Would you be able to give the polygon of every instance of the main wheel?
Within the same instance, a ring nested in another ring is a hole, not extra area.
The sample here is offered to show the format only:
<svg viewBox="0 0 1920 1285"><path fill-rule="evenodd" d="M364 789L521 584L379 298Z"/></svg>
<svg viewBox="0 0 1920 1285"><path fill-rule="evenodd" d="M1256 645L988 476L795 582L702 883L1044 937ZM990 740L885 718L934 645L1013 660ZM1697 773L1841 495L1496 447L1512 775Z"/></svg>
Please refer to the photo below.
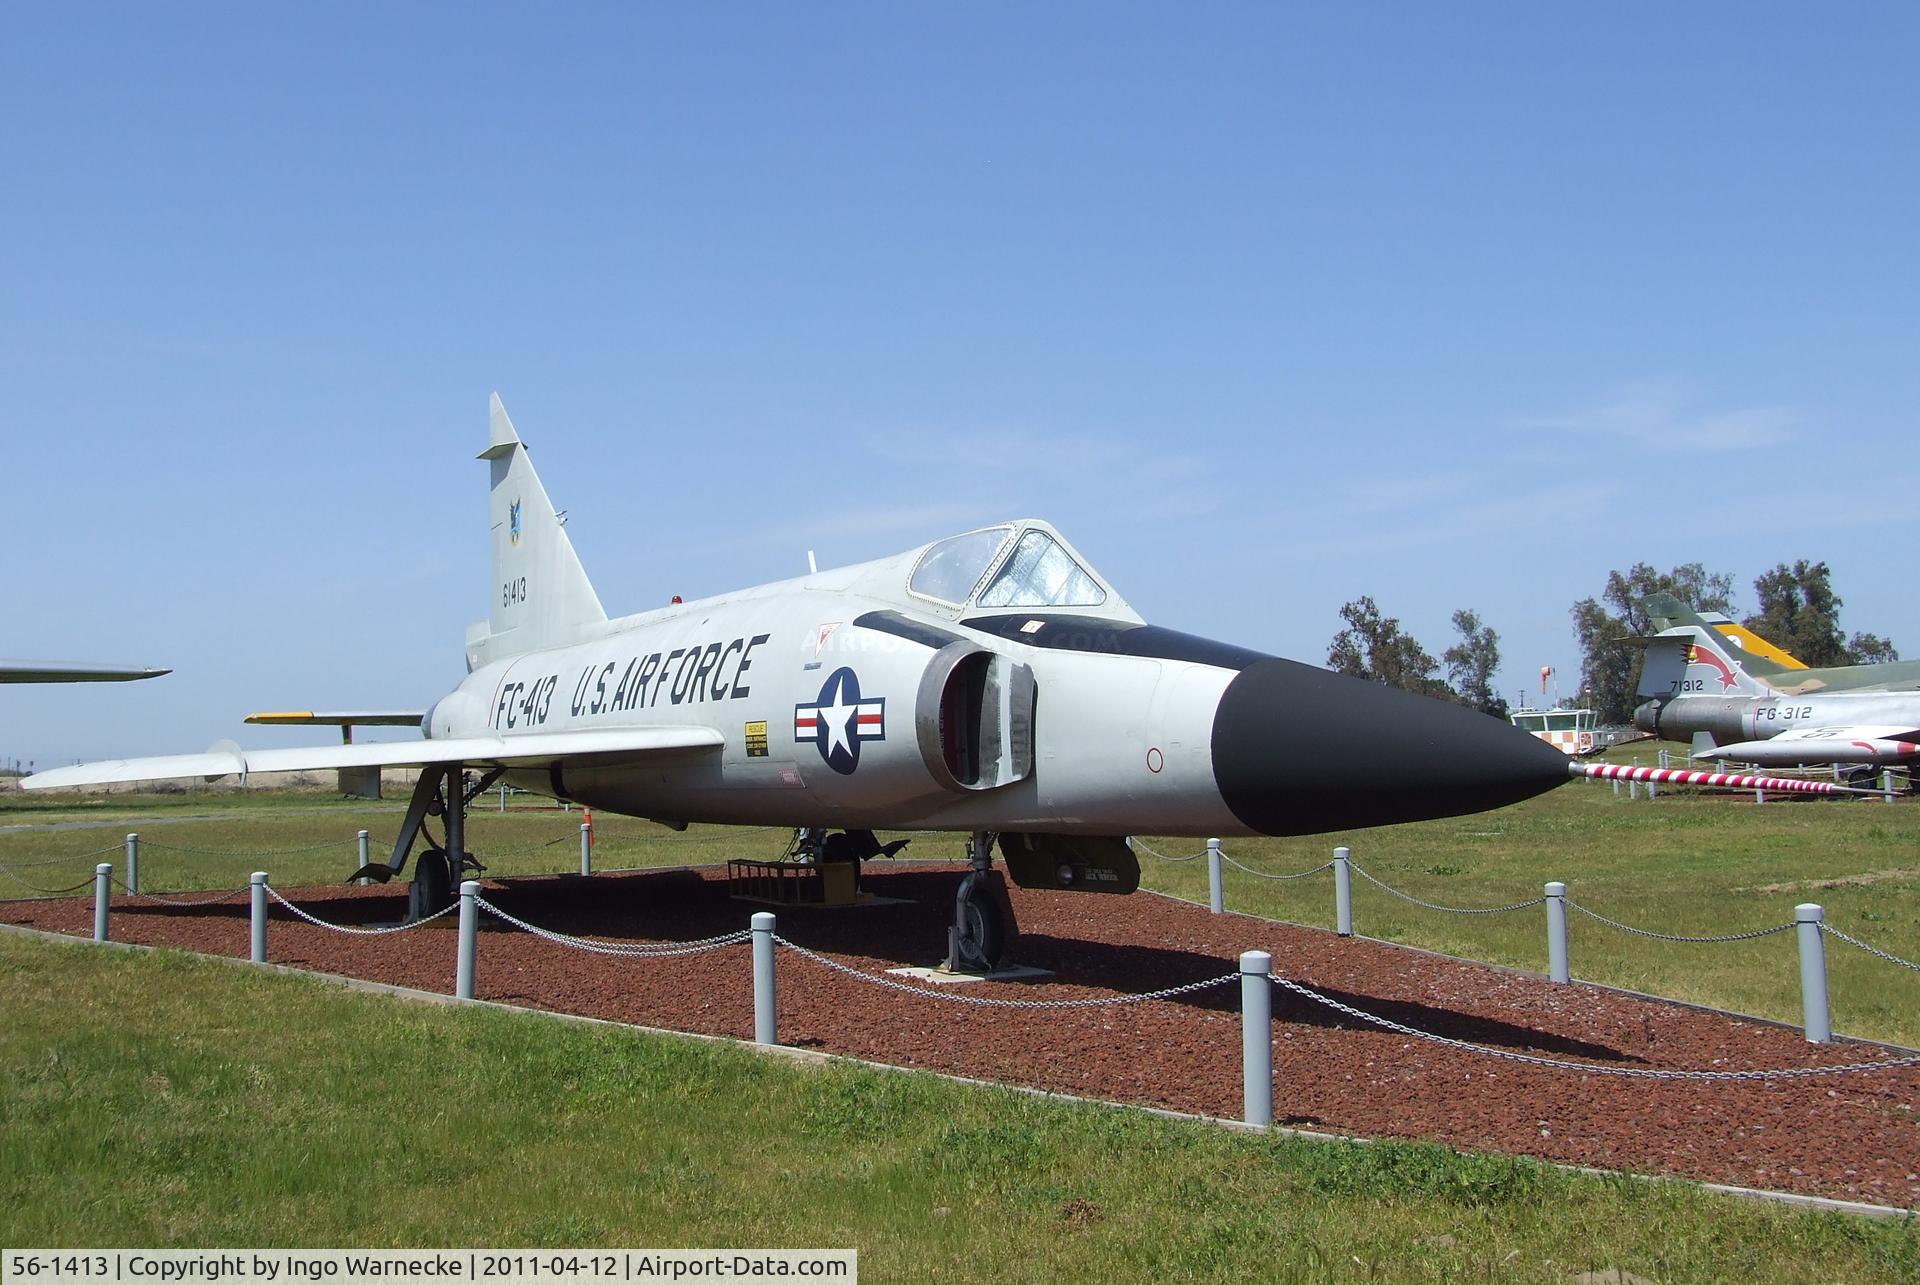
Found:
<svg viewBox="0 0 1920 1285"><path fill-rule="evenodd" d="M1007 945L1008 927L1000 896L989 875L969 874L963 881L958 894L957 941L958 966L965 971L989 972L999 967Z"/></svg>
<svg viewBox="0 0 1920 1285"><path fill-rule="evenodd" d="M439 912L451 903L454 895L451 865L447 853L439 849L427 849L418 859L415 875L410 888L410 909L414 918L422 918Z"/></svg>

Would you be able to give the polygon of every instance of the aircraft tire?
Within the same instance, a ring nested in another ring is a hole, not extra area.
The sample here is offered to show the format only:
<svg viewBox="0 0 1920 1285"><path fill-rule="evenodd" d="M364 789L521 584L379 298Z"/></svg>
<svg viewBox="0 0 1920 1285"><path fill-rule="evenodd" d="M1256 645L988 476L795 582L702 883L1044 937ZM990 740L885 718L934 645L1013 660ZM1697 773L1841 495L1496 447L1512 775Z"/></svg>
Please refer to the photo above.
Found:
<svg viewBox="0 0 1920 1285"><path fill-rule="evenodd" d="M1000 897L990 878L984 879L969 874L960 893L962 930L957 941L959 967L969 971L989 972L1000 966L1007 944L1008 928Z"/></svg>
<svg viewBox="0 0 1920 1285"><path fill-rule="evenodd" d="M452 903L454 895L451 866L447 853L441 849L430 848L419 856L410 891L410 908L414 917L419 918L436 913Z"/></svg>

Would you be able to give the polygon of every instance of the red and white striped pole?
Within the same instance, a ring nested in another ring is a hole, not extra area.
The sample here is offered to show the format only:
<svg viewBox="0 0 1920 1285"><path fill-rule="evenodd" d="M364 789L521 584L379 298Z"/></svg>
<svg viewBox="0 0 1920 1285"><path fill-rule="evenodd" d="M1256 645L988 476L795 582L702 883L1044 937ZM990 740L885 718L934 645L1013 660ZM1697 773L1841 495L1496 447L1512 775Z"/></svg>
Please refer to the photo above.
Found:
<svg viewBox="0 0 1920 1285"><path fill-rule="evenodd" d="M1772 790L1787 793L1834 795L1862 792L1828 782L1740 773L1712 772L1699 770L1635 767L1619 765L1574 763L1569 765L1572 774L1599 779L1638 781L1740 789Z"/></svg>

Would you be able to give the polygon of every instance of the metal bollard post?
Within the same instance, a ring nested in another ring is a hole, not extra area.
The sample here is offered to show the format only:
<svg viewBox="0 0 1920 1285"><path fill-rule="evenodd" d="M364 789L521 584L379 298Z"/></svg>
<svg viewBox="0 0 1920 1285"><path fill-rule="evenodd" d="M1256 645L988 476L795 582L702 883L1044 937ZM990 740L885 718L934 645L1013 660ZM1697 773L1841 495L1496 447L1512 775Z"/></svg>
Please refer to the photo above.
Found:
<svg viewBox="0 0 1920 1285"><path fill-rule="evenodd" d="M752 936L754 1010L754 1038L756 1043L770 1045L777 1044L775 950L774 938L776 917L772 912L757 912L751 916L750 924Z"/></svg>
<svg viewBox="0 0 1920 1285"><path fill-rule="evenodd" d="M1210 904L1211 913L1218 915L1224 912L1224 896L1221 846L1219 838L1209 838L1206 842L1207 846Z"/></svg>
<svg viewBox="0 0 1920 1285"><path fill-rule="evenodd" d="M94 942L104 942L109 940L108 915L111 873L112 869L110 863L96 864L94 934Z"/></svg>
<svg viewBox="0 0 1920 1285"><path fill-rule="evenodd" d="M1612 780L1613 793L1616 798L1621 794L1621 782L1617 777Z"/></svg>
<svg viewBox="0 0 1920 1285"><path fill-rule="evenodd" d="M1546 883L1544 893L1547 916L1549 971L1551 981L1564 984L1570 981L1567 922L1565 896L1567 887L1564 882L1554 881Z"/></svg>
<svg viewBox="0 0 1920 1285"><path fill-rule="evenodd" d="M267 958L268 872L256 871L250 876L251 910L250 958L253 963L264 964Z"/></svg>
<svg viewBox="0 0 1920 1285"><path fill-rule="evenodd" d="M1805 1037L1810 1043L1829 1043L1832 1039L1822 925L1824 913L1820 904L1803 903L1795 907L1795 920L1798 934Z"/></svg>
<svg viewBox="0 0 1920 1285"><path fill-rule="evenodd" d="M139 876L139 835L135 833L128 833L125 840L125 848L127 872L126 883L127 891L131 894L136 894L140 891Z"/></svg>
<svg viewBox="0 0 1920 1285"><path fill-rule="evenodd" d="M458 931L459 936L456 971L456 997L469 1001L475 997L475 963L478 909L476 901L481 888L478 881L469 880L461 882L459 894Z"/></svg>
<svg viewBox="0 0 1920 1285"><path fill-rule="evenodd" d="M1342 936L1353 936L1350 848L1343 846L1335 847L1333 859L1336 902L1336 932Z"/></svg>
<svg viewBox="0 0 1920 1285"><path fill-rule="evenodd" d="M1881 782L1884 802L1890 804L1894 802L1895 798L1892 769L1883 769Z"/></svg>
<svg viewBox="0 0 1920 1285"><path fill-rule="evenodd" d="M362 829L357 834L358 869L365 869L369 863L369 831ZM358 881L359 886L368 886L372 880L363 875Z"/></svg>
<svg viewBox="0 0 1920 1285"><path fill-rule="evenodd" d="M1272 1004L1271 955L1263 951L1246 951L1240 955L1241 990L1243 1023L1243 1118L1248 1124L1264 1127L1273 1123L1273 1080L1271 1014Z"/></svg>
<svg viewBox="0 0 1920 1285"><path fill-rule="evenodd" d="M584 823L580 827L580 873L583 877L591 875L591 827Z"/></svg>

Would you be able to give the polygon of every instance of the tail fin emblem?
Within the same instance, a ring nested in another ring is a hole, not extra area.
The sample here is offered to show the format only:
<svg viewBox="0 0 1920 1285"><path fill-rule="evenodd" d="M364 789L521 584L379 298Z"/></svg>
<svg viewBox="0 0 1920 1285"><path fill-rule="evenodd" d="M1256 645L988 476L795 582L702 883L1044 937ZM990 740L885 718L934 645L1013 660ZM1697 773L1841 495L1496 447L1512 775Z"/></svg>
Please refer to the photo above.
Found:
<svg viewBox="0 0 1920 1285"><path fill-rule="evenodd" d="M1722 691L1738 687L1738 680L1724 659L1710 649L1688 644L1685 661L1690 665L1698 664L1714 670L1720 679Z"/></svg>
<svg viewBox="0 0 1920 1285"><path fill-rule="evenodd" d="M517 547L521 534L521 502L517 500L510 505L510 543Z"/></svg>

